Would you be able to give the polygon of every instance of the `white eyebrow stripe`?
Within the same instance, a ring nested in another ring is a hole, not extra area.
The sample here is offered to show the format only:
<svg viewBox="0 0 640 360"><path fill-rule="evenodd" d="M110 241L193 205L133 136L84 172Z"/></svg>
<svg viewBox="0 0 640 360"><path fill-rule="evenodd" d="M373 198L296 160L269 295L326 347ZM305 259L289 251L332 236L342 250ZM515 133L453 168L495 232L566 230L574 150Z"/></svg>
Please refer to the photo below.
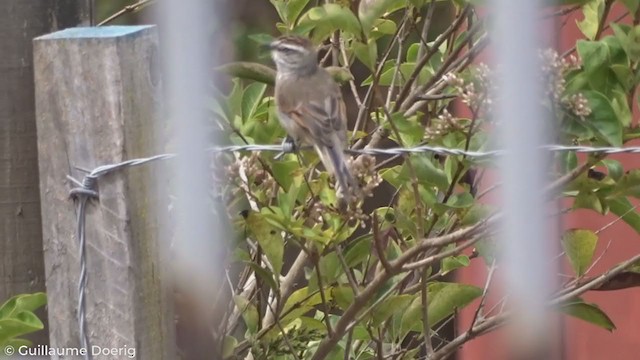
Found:
<svg viewBox="0 0 640 360"><path fill-rule="evenodd" d="M294 51L300 52L304 52L305 51L304 47L302 47L296 44L293 44L284 42L280 42L277 46L279 48L283 48L288 49Z"/></svg>

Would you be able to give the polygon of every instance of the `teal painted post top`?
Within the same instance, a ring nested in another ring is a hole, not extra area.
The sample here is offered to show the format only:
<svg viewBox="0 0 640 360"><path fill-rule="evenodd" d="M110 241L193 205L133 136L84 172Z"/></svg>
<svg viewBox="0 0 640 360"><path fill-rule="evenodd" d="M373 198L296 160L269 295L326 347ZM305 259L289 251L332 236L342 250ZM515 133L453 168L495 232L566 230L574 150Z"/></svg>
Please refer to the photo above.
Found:
<svg viewBox="0 0 640 360"><path fill-rule="evenodd" d="M155 25L139 25L135 26L115 26L93 27L78 27L70 28L48 34L36 38L33 40L44 40L82 38L109 38L122 37L136 34L136 33L156 27Z"/></svg>

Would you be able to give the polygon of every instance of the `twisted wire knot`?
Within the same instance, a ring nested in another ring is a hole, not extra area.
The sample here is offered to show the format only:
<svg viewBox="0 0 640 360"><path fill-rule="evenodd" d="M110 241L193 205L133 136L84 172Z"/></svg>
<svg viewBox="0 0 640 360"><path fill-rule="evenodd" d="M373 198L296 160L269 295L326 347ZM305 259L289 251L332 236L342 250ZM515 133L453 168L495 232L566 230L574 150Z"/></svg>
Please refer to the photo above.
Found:
<svg viewBox="0 0 640 360"><path fill-rule="evenodd" d="M71 198L78 198L82 197L91 198L98 198L99 195L97 189L97 177L90 175L86 175L83 179L82 183L77 182L75 179L72 179L78 186L71 189L69 193Z"/></svg>

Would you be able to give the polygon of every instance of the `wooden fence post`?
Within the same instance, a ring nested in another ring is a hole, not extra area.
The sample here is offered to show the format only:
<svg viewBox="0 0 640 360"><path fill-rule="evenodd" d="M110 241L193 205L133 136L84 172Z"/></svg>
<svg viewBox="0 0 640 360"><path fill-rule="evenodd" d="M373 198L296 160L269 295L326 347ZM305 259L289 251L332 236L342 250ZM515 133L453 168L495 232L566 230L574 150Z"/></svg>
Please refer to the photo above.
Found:
<svg viewBox="0 0 640 360"><path fill-rule="evenodd" d="M32 56L32 38L65 27L87 24L89 20L89 0L70 2L44 1L4 0L0 4L0 101L0 303L17 294L45 291L44 261L42 251L41 216L40 211L37 149ZM47 330L28 336L36 344L48 344ZM46 317L45 311L40 311L38 315Z"/></svg>
<svg viewBox="0 0 640 360"><path fill-rule="evenodd" d="M70 175L81 181L84 173L78 169L93 169L99 166L160 153L160 142L157 137L162 128L158 114L160 105L161 87L158 65L158 42L155 26L116 26L100 28L72 28L34 39L34 59L39 160L47 291L49 298L49 318L52 347L79 347L80 334L76 316L80 270L79 244L76 234L76 205L69 197L69 191L74 185L65 178ZM152 163L141 166L121 169L98 180L99 199L90 200L87 205L86 228L86 264L88 277L86 291L86 331L91 346L124 350L133 348L137 359L175 359L173 306L166 276L162 276L167 263L163 260L158 221L159 187L155 178L161 164ZM126 358L122 354L110 358Z"/></svg>

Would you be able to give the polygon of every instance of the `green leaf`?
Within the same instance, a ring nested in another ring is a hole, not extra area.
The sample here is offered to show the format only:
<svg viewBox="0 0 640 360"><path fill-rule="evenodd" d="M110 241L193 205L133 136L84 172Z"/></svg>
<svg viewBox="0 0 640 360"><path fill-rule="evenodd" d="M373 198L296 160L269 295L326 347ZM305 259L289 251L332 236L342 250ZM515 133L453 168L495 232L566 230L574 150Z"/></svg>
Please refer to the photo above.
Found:
<svg viewBox="0 0 640 360"><path fill-rule="evenodd" d="M468 256L464 255L457 256L451 256L443 259L441 263L441 268L440 270L443 275L448 273L459 268L466 267L470 264L470 260Z"/></svg>
<svg viewBox="0 0 640 360"><path fill-rule="evenodd" d="M242 116L244 121L250 120L253 116L256 110L260 104L266 88L266 85L261 83L252 83L246 87L243 94L241 106L242 110Z"/></svg>
<svg viewBox="0 0 640 360"><path fill-rule="evenodd" d="M377 306L373 309L372 314L373 322L374 326L378 326L385 321L394 314L399 312L403 312L406 307L415 299L415 295L392 295Z"/></svg>
<svg viewBox="0 0 640 360"><path fill-rule="evenodd" d="M379 38L385 35L392 35L396 33L397 29L396 23L391 20L383 19L377 19L371 31L369 41L374 41Z"/></svg>
<svg viewBox="0 0 640 360"><path fill-rule="evenodd" d="M606 313L605 313L595 304L586 303L578 298L560 306L560 311L566 314L591 323L609 331L612 331L616 329L615 325Z"/></svg>
<svg viewBox="0 0 640 360"><path fill-rule="evenodd" d="M272 86L275 82L276 71L269 67L258 63L244 62L236 62L218 66L216 70L232 76L264 83ZM234 79L234 86L240 86L236 79ZM234 100L233 91L232 94L229 98ZM240 95L236 97L240 100Z"/></svg>
<svg viewBox="0 0 640 360"><path fill-rule="evenodd" d="M621 163L619 161L611 159L605 159L601 161L607 168L609 178L610 176L613 180L618 181L623 175L623 167Z"/></svg>
<svg viewBox="0 0 640 360"><path fill-rule="evenodd" d="M640 198L640 169L632 169L622 176L618 182L617 186L614 191L614 194L620 196L630 196Z"/></svg>
<svg viewBox="0 0 640 360"><path fill-rule="evenodd" d="M271 165L274 179L282 186L284 191L288 192L294 179L302 173L301 169L297 160L287 160L285 161L274 161Z"/></svg>
<svg viewBox="0 0 640 360"><path fill-rule="evenodd" d="M382 179L386 181L398 190L404 183L406 178L401 177L403 167L402 165L398 165L393 167L386 169L381 170L380 175Z"/></svg>
<svg viewBox="0 0 640 360"><path fill-rule="evenodd" d="M575 152L566 152L563 156L562 160L562 164L564 169L564 173L568 173L569 172L577 167L577 156Z"/></svg>
<svg viewBox="0 0 640 360"><path fill-rule="evenodd" d="M640 58L640 26L636 26L631 28L627 35L627 42L623 44L625 50L629 58L633 62L637 62Z"/></svg>
<svg viewBox="0 0 640 360"><path fill-rule="evenodd" d="M579 229L566 231L562 238L562 246L575 272L578 276L582 276L591 264L597 243L598 237L595 233L589 230Z"/></svg>
<svg viewBox="0 0 640 360"><path fill-rule="evenodd" d="M267 45L276 39L272 36L273 35L262 33L258 33L260 34L252 34L247 37L260 45Z"/></svg>
<svg viewBox="0 0 640 360"><path fill-rule="evenodd" d="M408 306L406 308L400 322L400 330L398 333L398 337L403 337L410 331L422 331L422 305L421 298L416 297L412 303Z"/></svg>
<svg viewBox="0 0 640 360"><path fill-rule="evenodd" d="M19 348L23 346L30 347L34 346L32 342L28 340L19 338L12 338L0 343L0 347L2 348L6 348L8 346L12 346L14 350Z"/></svg>
<svg viewBox="0 0 640 360"><path fill-rule="evenodd" d="M249 333L254 334L257 332L259 321L259 317L258 312L254 304L250 302L244 297L240 295L233 296L233 299L235 304L242 316L246 326Z"/></svg>
<svg viewBox="0 0 640 360"><path fill-rule="evenodd" d="M349 268L353 268L366 260L370 255L371 257L373 247L372 240L373 234L368 234L360 237L353 241L353 243L346 251L344 256L346 264Z"/></svg>
<svg viewBox="0 0 640 360"><path fill-rule="evenodd" d="M412 165L413 165L419 182L425 184L433 184L441 190L447 190L450 184L446 173L441 169L435 166L433 162L428 156L422 155L416 155L410 157Z"/></svg>
<svg viewBox="0 0 640 360"><path fill-rule="evenodd" d="M631 90L635 84L632 71L629 65L621 64L614 64L610 67L615 75L618 81L625 91ZM626 96L621 97L617 96L614 100L617 100L621 103L627 104L626 97ZM629 106L627 105L627 112L629 112L629 120L622 123L628 126L631 121L631 114L628 108ZM620 93L624 95L623 91L617 90Z"/></svg>
<svg viewBox="0 0 640 360"><path fill-rule="evenodd" d="M284 240L280 230L270 224L262 214L254 212L249 212L246 221L249 231L259 244L263 250L267 258L273 267L276 277L280 274L282 269L284 249Z"/></svg>
<svg viewBox="0 0 640 360"><path fill-rule="evenodd" d="M258 63L246 62L234 62L217 67L216 70L238 78L251 80L263 83L269 85L274 85L275 81L276 71L269 67ZM234 89L228 99L230 107L234 114L240 114L240 108L242 89L238 80L234 78ZM338 83L343 83L354 78L348 70L337 66L331 66L326 69ZM234 107L235 101L237 101L237 106Z"/></svg>
<svg viewBox="0 0 640 360"><path fill-rule="evenodd" d="M466 226L475 224L482 220L486 219L490 213L492 209L489 205L477 203L474 203L466 212L461 220L461 224Z"/></svg>
<svg viewBox="0 0 640 360"><path fill-rule="evenodd" d="M322 6L312 8L300 18L298 26L305 27L309 27L314 29L313 39L323 39L337 30L341 30L348 33L355 34L359 34L361 30L358 20L351 10L334 3L330 3Z"/></svg>
<svg viewBox="0 0 640 360"><path fill-rule="evenodd" d="M6 301L0 308L0 319L11 318L24 311L33 312L47 303L47 298L45 293L41 292L30 294L22 294L14 296Z"/></svg>
<svg viewBox="0 0 640 360"><path fill-rule="evenodd" d="M640 4L640 0L618 0L623 3L629 12L632 14L636 12Z"/></svg>
<svg viewBox="0 0 640 360"><path fill-rule="evenodd" d="M623 129L621 121L618 118L614 109L611 103L606 96L599 92L595 91L587 91L584 94L587 99L592 110L592 114L588 118L589 124L596 130L596 135L608 144L614 146L622 147L622 137Z"/></svg>
<svg viewBox="0 0 640 360"><path fill-rule="evenodd" d="M410 45L407 51L406 59L408 63L409 62L416 63L418 60L418 55L421 43L417 42Z"/></svg>
<svg viewBox="0 0 640 360"><path fill-rule="evenodd" d="M316 306L322 302L322 297L318 291L312 292L309 291L308 286L295 291L287 298L281 314L285 314L282 320L282 324L286 325L310 311ZM332 291L325 291L325 296L327 301L331 301L333 298Z"/></svg>
<svg viewBox="0 0 640 360"><path fill-rule="evenodd" d="M430 283L428 286L428 295L429 303L428 308L429 326L432 326L451 315L457 310L462 309L474 300L482 295L482 289L469 285L457 283Z"/></svg>
<svg viewBox="0 0 640 360"><path fill-rule="evenodd" d="M223 343L222 358L225 359L231 358L233 354L233 352L238 343L237 339L231 336L225 336Z"/></svg>
<svg viewBox="0 0 640 360"><path fill-rule="evenodd" d="M408 80L416 67L416 63L407 63L401 63L398 70L395 66L384 71L381 75L378 84L384 86L391 86L392 83L395 86L400 86ZM420 71L416 80L417 85L426 83L433 74L432 68L425 66ZM372 78L371 76L363 81L362 85L368 85L372 83Z"/></svg>
<svg viewBox="0 0 640 360"><path fill-rule="evenodd" d="M318 267L323 280L323 284L330 284L334 283L336 279L342 272L342 268L338 257L336 252L331 252L321 257L319 261ZM317 272L313 276L317 278Z"/></svg>
<svg viewBox="0 0 640 360"><path fill-rule="evenodd" d="M583 6L582 11L585 17L580 21L576 21L578 27L585 36L589 39L594 39L596 35L601 16L604 10L604 0L591 0Z"/></svg>
<svg viewBox="0 0 640 360"><path fill-rule="evenodd" d="M588 191L581 191L576 197L573 205L573 209L590 209L604 215L608 209L607 208L606 204L603 204L603 200L596 194L592 192Z"/></svg>
<svg viewBox="0 0 640 360"><path fill-rule="evenodd" d="M289 0L287 3L288 12L286 17L286 21L290 24L295 24L296 21L301 13L310 1L308 0Z"/></svg>
<svg viewBox="0 0 640 360"><path fill-rule="evenodd" d="M23 311L16 313L10 318L0 319L0 344L4 343L8 340L23 335L31 333L44 328L44 324L40 321L36 315L30 311Z"/></svg>
<svg viewBox="0 0 640 360"><path fill-rule="evenodd" d="M344 285L345 286L335 286L330 289L331 296L335 301L339 308L343 310L349 307L353 302L355 295L352 289L348 286Z"/></svg>
<svg viewBox="0 0 640 360"><path fill-rule="evenodd" d="M368 36L376 20L384 15L400 9L406 6L407 2L406 0L379 0L375 1L361 1L359 8L358 14L364 33Z"/></svg>
<svg viewBox="0 0 640 360"><path fill-rule="evenodd" d="M470 207L474 204L474 197L468 192L462 192L453 195L449 197L449 198L444 206L448 208L455 209L462 209Z"/></svg>
<svg viewBox="0 0 640 360"><path fill-rule="evenodd" d="M474 286L457 283L443 283L435 282L427 284L428 298L428 322L431 327L451 315L456 311L463 308L477 298L482 295L482 289ZM422 331L422 305L420 296L415 299L407 308L402 317L400 335L406 334L409 331Z"/></svg>
<svg viewBox="0 0 640 360"><path fill-rule="evenodd" d="M286 22L288 15L288 11L286 1L282 0L270 0L270 1L274 6L281 20Z"/></svg>
<svg viewBox="0 0 640 360"><path fill-rule="evenodd" d="M391 128L391 122L395 125L400 135L400 140L404 145L409 147L418 145L422 141L425 129L423 125L418 121L417 116L413 116L410 118L406 118L403 113L399 112L391 115L392 121L384 125L384 128ZM391 140L398 140L393 132L392 132Z"/></svg>
<svg viewBox="0 0 640 360"><path fill-rule="evenodd" d="M640 215L635 209L635 208L627 198L623 197L619 197L614 199L608 199L607 202L611 212L620 217L640 235Z"/></svg>
<svg viewBox="0 0 640 360"><path fill-rule="evenodd" d="M586 76L583 80L590 84L591 88L606 94L617 87L626 83L621 83L615 71L621 72L620 67L612 68L613 65L621 65L629 67L628 59L619 40L612 35L600 41L588 41L582 40L577 42L578 53L583 61L584 73ZM567 90L575 90L575 84L568 84Z"/></svg>
<svg viewBox="0 0 640 360"><path fill-rule="evenodd" d="M361 61L369 70L374 71L376 66L377 56L377 43L374 41L370 41L366 44L358 41L353 41L352 45L354 53L357 59Z"/></svg>
<svg viewBox="0 0 640 360"><path fill-rule="evenodd" d="M278 288L274 274L270 271L262 267L256 263L251 261L245 262L254 272L259 278L266 282L270 289L277 290Z"/></svg>

